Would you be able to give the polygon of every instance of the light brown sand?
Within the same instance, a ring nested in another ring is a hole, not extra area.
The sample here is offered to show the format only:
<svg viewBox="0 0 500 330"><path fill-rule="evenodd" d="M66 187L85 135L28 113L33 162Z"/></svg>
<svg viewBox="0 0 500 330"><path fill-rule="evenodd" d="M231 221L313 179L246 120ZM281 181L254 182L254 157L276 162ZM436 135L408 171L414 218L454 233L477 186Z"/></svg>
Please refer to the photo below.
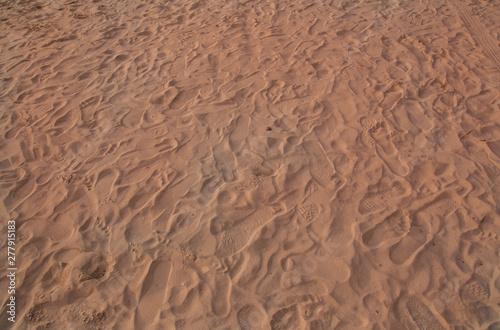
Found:
<svg viewBox="0 0 500 330"><path fill-rule="evenodd" d="M482 0L376 1L333 0L269 1L208 0L204 1L31 1L1 1L0 7L0 199L2 256L6 256L7 219L17 221L17 329L176 329L498 329L500 325L500 107L499 2ZM6 314L7 289L6 262L2 259L0 327L11 327Z"/></svg>

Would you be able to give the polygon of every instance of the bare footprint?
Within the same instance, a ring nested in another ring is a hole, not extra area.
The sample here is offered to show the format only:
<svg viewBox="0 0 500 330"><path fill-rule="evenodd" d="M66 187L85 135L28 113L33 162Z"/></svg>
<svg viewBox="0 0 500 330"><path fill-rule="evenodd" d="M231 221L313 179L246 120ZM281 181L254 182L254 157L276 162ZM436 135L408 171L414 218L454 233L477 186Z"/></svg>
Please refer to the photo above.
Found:
<svg viewBox="0 0 500 330"><path fill-rule="evenodd" d="M366 147L370 149L375 147L376 146L376 142L371 135L370 136L369 130L376 125L376 121L372 118L368 117L361 117L360 119L360 123L363 129L363 130L360 134L360 140L362 144Z"/></svg>
<svg viewBox="0 0 500 330"><path fill-rule="evenodd" d="M411 226L411 222L408 211L399 209L387 217L380 223L373 228L364 233L362 238L365 245L371 248L378 247L386 241L391 240L396 238L400 238L405 235L409 232Z"/></svg>

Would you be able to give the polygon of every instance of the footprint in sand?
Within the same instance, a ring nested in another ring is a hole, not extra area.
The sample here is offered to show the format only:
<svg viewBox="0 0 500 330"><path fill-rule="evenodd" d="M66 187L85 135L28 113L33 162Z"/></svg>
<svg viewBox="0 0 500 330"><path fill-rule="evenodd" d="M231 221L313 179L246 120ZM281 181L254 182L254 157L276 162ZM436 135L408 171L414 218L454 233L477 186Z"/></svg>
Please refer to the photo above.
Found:
<svg viewBox="0 0 500 330"><path fill-rule="evenodd" d="M379 246L386 241L391 240L396 238L400 238L408 233L410 229L411 225L411 221L409 217L409 212L406 210L398 210L385 218L382 222L378 224L373 228L364 233L362 237L365 245L371 248L374 248Z"/></svg>
<svg viewBox="0 0 500 330"><path fill-rule="evenodd" d="M455 193L445 192L435 200L425 206L420 210L416 212L415 218L407 235L402 238L400 242L391 247L390 252L390 258L394 263L399 265L412 260L419 251L431 240L433 235L438 231L444 218L448 216L458 208L459 204L456 200L459 200Z"/></svg>
<svg viewBox="0 0 500 330"><path fill-rule="evenodd" d="M87 109L85 108L97 106L100 102L101 100L101 96L93 96L86 99L78 105L81 110Z"/></svg>
<svg viewBox="0 0 500 330"><path fill-rule="evenodd" d="M229 145L234 152L239 152L242 148L245 139L248 135L251 119L249 116L239 116L235 121L234 128L229 136Z"/></svg>
<svg viewBox="0 0 500 330"><path fill-rule="evenodd" d="M62 93L65 96L72 96L81 92L89 85L89 82L81 81L77 82L76 82L70 85L63 90Z"/></svg>
<svg viewBox="0 0 500 330"><path fill-rule="evenodd" d="M489 298L489 288L487 284L476 281L473 281L464 286L461 291L461 297L464 302L469 303L479 301L483 301Z"/></svg>
<svg viewBox="0 0 500 330"><path fill-rule="evenodd" d="M152 262L147 275L143 283L139 300L136 310L135 319L135 328L147 328L153 325L161 313L162 303L164 302L167 291L167 286L172 270L172 263L168 260L156 260Z"/></svg>
<svg viewBox="0 0 500 330"><path fill-rule="evenodd" d="M495 111L494 101L498 97L498 93L490 90L484 90L479 94L468 98L465 103L466 104L467 112L473 116L477 118L481 118L482 117L487 118L486 116Z"/></svg>
<svg viewBox="0 0 500 330"><path fill-rule="evenodd" d="M363 215L366 215L374 213L383 211L388 207L388 203L396 199L404 197L408 194L411 190L407 181L402 181L396 180L390 187L376 194L370 194L365 196L360 202L358 208L358 212Z"/></svg>
<svg viewBox="0 0 500 330"><path fill-rule="evenodd" d="M361 200L359 205L358 208L358 212L363 215L367 215L370 214L384 210L387 206L386 202L384 197L380 195L377 195L373 196L367 197Z"/></svg>
<svg viewBox="0 0 500 330"><path fill-rule="evenodd" d="M385 121L374 125L369 131L370 135L376 142L376 150L378 155L395 175L401 176L405 176L409 173L409 169L408 165L402 162L399 157L399 151L394 145L392 141L392 132Z"/></svg>
<svg viewBox="0 0 500 330"><path fill-rule="evenodd" d="M296 211L298 223L302 226L306 226L313 222L318 216L320 212L320 207L316 204L311 204L307 205L302 205L298 206Z"/></svg>
<svg viewBox="0 0 500 330"><path fill-rule="evenodd" d="M384 92L384 98L379 104L383 111L388 111L394 108L394 107L398 102L401 98L404 92L402 88L400 87L398 82L391 82Z"/></svg>
<svg viewBox="0 0 500 330"><path fill-rule="evenodd" d="M33 108L30 112L30 114L36 118L41 118L45 116L50 111L54 108L54 105L52 104L42 104Z"/></svg>
<svg viewBox="0 0 500 330"><path fill-rule="evenodd" d="M154 199L151 211L151 216L155 218L153 222L154 229L165 231L170 229L172 225L171 215L182 196L184 196L193 185L200 179L198 175L189 175L184 178L173 185L169 185L159 192Z"/></svg>
<svg viewBox="0 0 500 330"><path fill-rule="evenodd" d="M411 296L406 303L406 307L413 320L419 329L446 329L439 321L438 319L424 302L416 296Z"/></svg>
<svg viewBox="0 0 500 330"><path fill-rule="evenodd" d="M345 183L345 179L340 176L335 170L334 166L328 158L324 150L319 141L303 141L302 146L309 159L309 168L312 178L323 188L330 190L338 191Z"/></svg>
<svg viewBox="0 0 500 330"><path fill-rule="evenodd" d="M236 173L236 160L232 151L231 150L227 141L217 144L213 149L213 155L215 159L217 168L221 173L225 182L231 182L235 180L237 176Z"/></svg>
<svg viewBox="0 0 500 330"><path fill-rule="evenodd" d="M229 313L231 306L230 298L231 294L232 286L232 281L227 273L223 273L217 272L215 276L214 284L212 294L213 294L212 303L212 310L216 316L225 316Z"/></svg>
<svg viewBox="0 0 500 330"><path fill-rule="evenodd" d="M462 234L462 238L469 241L477 242L481 242L485 244L498 245L499 238L500 232L500 227L492 223L488 223L484 219L480 224L478 228L468 231Z"/></svg>
<svg viewBox="0 0 500 330"><path fill-rule="evenodd" d="M215 255L220 258L228 257L233 255L245 248L250 242L259 229L263 227L282 211L282 208L278 206L274 207L269 206L267 207L263 207L259 209L243 219L238 221L235 225L222 232L218 237Z"/></svg>
<svg viewBox="0 0 500 330"><path fill-rule="evenodd" d="M237 316L237 320L241 330L250 330L265 329L269 328L269 321L267 316L265 312L261 310L252 304L248 304L243 307L238 311Z"/></svg>
<svg viewBox="0 0 500 330"><path fill-rule="evenodd" d="M376 144L376 142L372 137L369 132L370 129L376 125L376 121L372 118L368 117L361 117L360 119L360 123L363 129L363 130L360 135L360 140L363 145L368 148L374 148Z"/></svg>
<svg viewBox="0 0 500 330"><path fill-rule="evenodd" d="M274 313L270 322L270 327L273 329L303 329L307 328L306 323L303 316L302 307L298 304L294 304L288 307L283 308Z"/></svg>

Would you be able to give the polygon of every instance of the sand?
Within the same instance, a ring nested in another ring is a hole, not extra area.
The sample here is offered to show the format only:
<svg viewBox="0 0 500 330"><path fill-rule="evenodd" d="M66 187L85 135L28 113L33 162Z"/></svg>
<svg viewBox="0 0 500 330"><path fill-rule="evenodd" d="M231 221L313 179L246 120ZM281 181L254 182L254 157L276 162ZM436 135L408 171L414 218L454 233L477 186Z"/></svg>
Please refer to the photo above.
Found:
<svg viewBox="0 0 500 330"><path fill-rule="evenodd" d="M0 199L2 259L7 255L7 220L16 221L16 323L7 321L7 260L2 260L0 284L1 328L24 329L500 329L500 51L500 2L477 0L375 0L135 1L22 1L0 2Z"/></svg>

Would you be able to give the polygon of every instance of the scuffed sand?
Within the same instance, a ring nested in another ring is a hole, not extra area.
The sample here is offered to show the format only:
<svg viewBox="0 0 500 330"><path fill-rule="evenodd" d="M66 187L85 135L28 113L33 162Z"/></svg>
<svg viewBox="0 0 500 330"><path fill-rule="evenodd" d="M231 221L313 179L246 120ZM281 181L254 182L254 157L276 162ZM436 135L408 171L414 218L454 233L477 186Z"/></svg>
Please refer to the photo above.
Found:
<svg viewBox="0 0 500 330"><path fill-rule="evenodd" d="M383 1L325 0L185 1L25 1L0 2L0 178L1 250L6 256L7 220L17 220L17 323L7 322L7 269L0 273L1 327L19 329L364 329L500 329L500 51L500 4L496 1L475 0Z"/></svg>

